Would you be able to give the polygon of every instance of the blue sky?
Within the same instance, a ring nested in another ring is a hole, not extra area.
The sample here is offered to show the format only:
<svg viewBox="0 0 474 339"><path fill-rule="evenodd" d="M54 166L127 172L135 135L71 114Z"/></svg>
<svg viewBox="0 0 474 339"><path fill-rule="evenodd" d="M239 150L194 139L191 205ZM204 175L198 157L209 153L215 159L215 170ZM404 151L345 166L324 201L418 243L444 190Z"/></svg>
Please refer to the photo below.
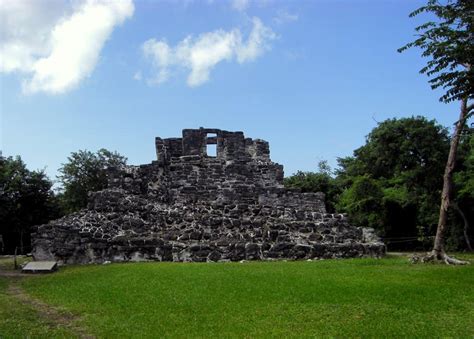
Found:
<svg viewBox="0 0 474 339"><path fill-rule="evenodd" d="M81 149L96 150L103 148L117 151L126 156L131 164L148 163L155 159L154 136L179 137L182 129L204 127L244 131L248 137L265 139L270 142L272 160L284 165L286 176L300 170L316 170L318 161L325 159L335 166L337 157L347 156L364 143L365 137L378 122L388 118L423 115L448 127L457 119L458 103L446 105L438 102L439 93L430 89L426 77L417 73L426 62L415 49L399 55L395 50L413 38L415 25L425 21L426 17L410 19L407 14L425 2L408 0L328 0L300 1L244 0L228 1L74 0L70 1L48 0L19 0L20 6L10 0L1 0L2 17L13 18L1 24L3 44L0 67L1 149L4 155L20 155L31 169L45 169L52 179L70 152Z"/></svg>

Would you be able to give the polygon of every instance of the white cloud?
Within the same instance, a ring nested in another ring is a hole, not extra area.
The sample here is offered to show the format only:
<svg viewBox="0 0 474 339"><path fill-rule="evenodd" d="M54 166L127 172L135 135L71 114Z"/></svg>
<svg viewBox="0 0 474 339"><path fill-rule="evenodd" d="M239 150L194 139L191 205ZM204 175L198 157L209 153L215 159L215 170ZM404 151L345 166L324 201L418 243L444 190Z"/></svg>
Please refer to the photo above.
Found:
<svg viewBox="0 0 474 339"><path fill-rule="evenodd" d="M39 55L45 55L50 47L49 40L50 33L54 26L54 22L60 19L66 9L64 1L60 0L51 0L46 7L44 2L34 0L0 0L0 17L2 21L0 28L0 42L1 46L0 63L0 72L30 71L36 59Z"/></svg>
<svg viewBox="0 0 474 339"><path fill-rule="evenodd" d="M266 51L270 48L270 42L276 38L275 34L271 29L267 27L257 18L252 18L253 27L246 41L242 40L242 35L239 29L234 29L230 31L218 30L212 32L204 33L195 38L189 36L180 42L174 47L170 47L165 40L159 40L151 39L145 42L142 46L142 50L146 58L151 60L155 74L148 82L152 84L160 84L168 80L172 74L174 70L182 68L190 71L187 80L187 84L192 87L201 85L209 80L211 70L219 63L223 61L231 61L235 60L239 63L254 61Z"/></svg>
<svg viewBox="0 0 474 339"><path fill-rule="evenodd" d="M248 8L250 0L232 0L232 8L233 8L238 11L244 11Z"/></svg>
<svg viewBox="0 0 474 339"><path fill-rule="evenodd" d="M72 1L73 6L67 4L63 1L51 0L47 1L31 0L0 0L0 14L2 18L8 18L1 28L1 37L2 49L0 65L0 72L22 72L28 76L23 83L23 89L25 93L47 92L52 93L62 93L73 88L92 73L98 61L101 49L115 27L134 14L134 6L132 0L88 0Z"/></svg>
<svg viewBox="0 0 474 339"><path fill-rule="evenodd" d="M173 63L172 56L172 52L168 44L164 41L156 41L155 39L151 39L142 44L142 50L144 54L147 58L151 59L154 67L157 71L154 77L147 81L151 84L160 84L168 80L169 76L169 72L168 68Z"/></svg>
<svg viewBox="0 0 474 339"><path fill-rule="evenodd" d="M290 13L286 10L280 10L276 13L278 14L272 19L278 24L281 24L293 22L298 20L298 18L299 18L297 14L292 14Z"/></svg>
<svg viewBox="0 0 474 339"><path fill-rule="evenodd" d="M261 55L270 48L269 42L277 37L275 34L270 28L265 26L258 18L253 18L253 28L250 34L246 44L240 44L236 51L237 53L237 59L240 64L247 61L253 61Z"/></svg>

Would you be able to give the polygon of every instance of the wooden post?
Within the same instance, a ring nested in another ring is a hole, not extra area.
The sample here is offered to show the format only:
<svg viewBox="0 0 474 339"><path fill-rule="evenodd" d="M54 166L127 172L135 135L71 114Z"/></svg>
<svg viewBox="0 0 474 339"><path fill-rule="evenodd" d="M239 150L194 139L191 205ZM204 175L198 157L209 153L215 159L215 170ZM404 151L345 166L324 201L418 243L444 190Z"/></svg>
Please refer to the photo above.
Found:
<svg viewBox="0 0 474 339"><path fill-rule="evenodd" d="M14 269L16 270L18 269L17 260L17 251L18 247L15 247L14 256Z"/></svg>

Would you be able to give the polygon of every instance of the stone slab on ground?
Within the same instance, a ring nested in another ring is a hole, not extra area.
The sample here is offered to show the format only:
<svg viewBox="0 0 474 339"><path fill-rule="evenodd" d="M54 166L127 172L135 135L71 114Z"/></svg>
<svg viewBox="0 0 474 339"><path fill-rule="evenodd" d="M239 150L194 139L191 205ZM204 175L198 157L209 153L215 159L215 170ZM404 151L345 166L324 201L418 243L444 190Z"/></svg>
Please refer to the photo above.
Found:
<svg viewBox="0 0 474 339"><path fill-rule="evenodd" d="M53 261L33 261L35 262L30 262L23 267L22 272L25 273L51 273L57 270L57 262Z"/></svg>

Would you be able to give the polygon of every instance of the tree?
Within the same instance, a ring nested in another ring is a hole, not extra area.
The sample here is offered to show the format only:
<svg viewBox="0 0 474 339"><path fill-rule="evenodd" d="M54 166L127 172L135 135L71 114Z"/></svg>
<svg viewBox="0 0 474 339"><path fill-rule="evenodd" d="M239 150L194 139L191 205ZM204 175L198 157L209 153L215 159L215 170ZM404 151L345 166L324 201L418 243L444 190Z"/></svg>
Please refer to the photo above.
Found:
<svg viewBox="0 0 474 339"><path fill-rule="evenodd" d="M389 119L380 123L367 136L365 145L355 150L353 157L338 158L339 166L336 179L338 186L343 192L337 206L338 211L347 212L352 222L361 225L366 225L378 229L380 234L388 239L404 237L404 242L395 243L395 239L389 245L405 249L416 244L417 237L424 238L430 234L436 221L436 206L440 192L439 188L442 184L443 162L449 150L448 131L440 125L423 117L411 117L399 119ZM409 237L412 241L408 242Z"/></svg>
<svg viewBox="0 0 474 339"><path fill-rule="evenodd" d="M464 240L466 247L469 251L474 251L469 236L469 228L470 230L469 220L474 218L474 135L472 127L471 129L466 129L466 132L461 144L460 160L457 166L458 170L454 177L455 188L454 189L456 198L452 205L453 208L461 219L463 226L460 238Z"/></svg>
<svg viewBox="0 0 474 339"><path fill-rule="evenodd" d="M125 166L127 159L118 153L109 151L105 149L101 149L95 153L85 150L80 150L76 152L72 152L67 161L59 170L61 174L58 178L62 184L63 190L60 196L61 203L66 213L70 213L86 207L87 203L88 192L92 192L101 190L107 187L107 169Z"/></svg>
<svg viewBox="0 0 474 339"><path fill-rule="evenodd" d="M44 223L59 216L59 210L52 189L52 183L43 171L29 171L20 157L4 157L0 156L0 232L5 238L6 251L12 252L16 246L20 246L20 252L24 253L26 247L29 247L29 238L31 226Z"/></svg>
<svg viewBox="0 0 474 339"><path fill-rule="evenodd" d="M382 214L383 208L383 191L379 182L367 175L355 177L351 186L341 194L338 204L338 210L346 212L349 214L351 222L357 225L362 225L372 227L380 231L384 226Z"/></svg>
<svg viewBox="0 0 474 339"><path fill-rule="evenodd" d="M368 174L376 179L404 176L404 180L411 186L419 186L437 188L439 183L436 177L443 168L439 163L448 154L449 140L447 130L433 120L418 116L398 119L388 119L378 124L369 134L366 138L366 144L354 151L354 162L347 159L339 161L345 173L354 176Z"/></svg>
<svg viewBox="0 0 474 339"><path fill-rule="evenodd" d="M441 260L448 264L465 264L466 262L449 257L446 253L445 247L448 212L451 202L453 187L453 176L456 160L457 151L462 131L466 124L468 118L473 114L474 106L470 101L474 98L474 71L472 67L474 60L474 2L470 0L448 0L443 3L437 0L429 0L427 4L410 13L410 18L423 13L434 13L440 20L436 22L430 21L417 27L418 38L399 49L399 53L411 47L418 47L422 49L422 56L431 58L419 72L430 77L429 83L433 89L442 88L446 91L440 98L441 102L461 101L461 106L459 118L455 124L455 128L451 141L450 149L443 177L443 187L441 195L441 202L437 230L432 252L423 260Z"/></svg>
<svg viewBox="0 0 474 339"><path fill-rule="evenodd" d="M321 192L325 194L325 198L326 210L330 213L335 212L335 205L338 199L340 192L335 180L332 176L332 171L327 161L323 160L318 163L318 172L306 172L300 171L284 180L284 185L289 188L297 188L304 192Z"/></svg>

